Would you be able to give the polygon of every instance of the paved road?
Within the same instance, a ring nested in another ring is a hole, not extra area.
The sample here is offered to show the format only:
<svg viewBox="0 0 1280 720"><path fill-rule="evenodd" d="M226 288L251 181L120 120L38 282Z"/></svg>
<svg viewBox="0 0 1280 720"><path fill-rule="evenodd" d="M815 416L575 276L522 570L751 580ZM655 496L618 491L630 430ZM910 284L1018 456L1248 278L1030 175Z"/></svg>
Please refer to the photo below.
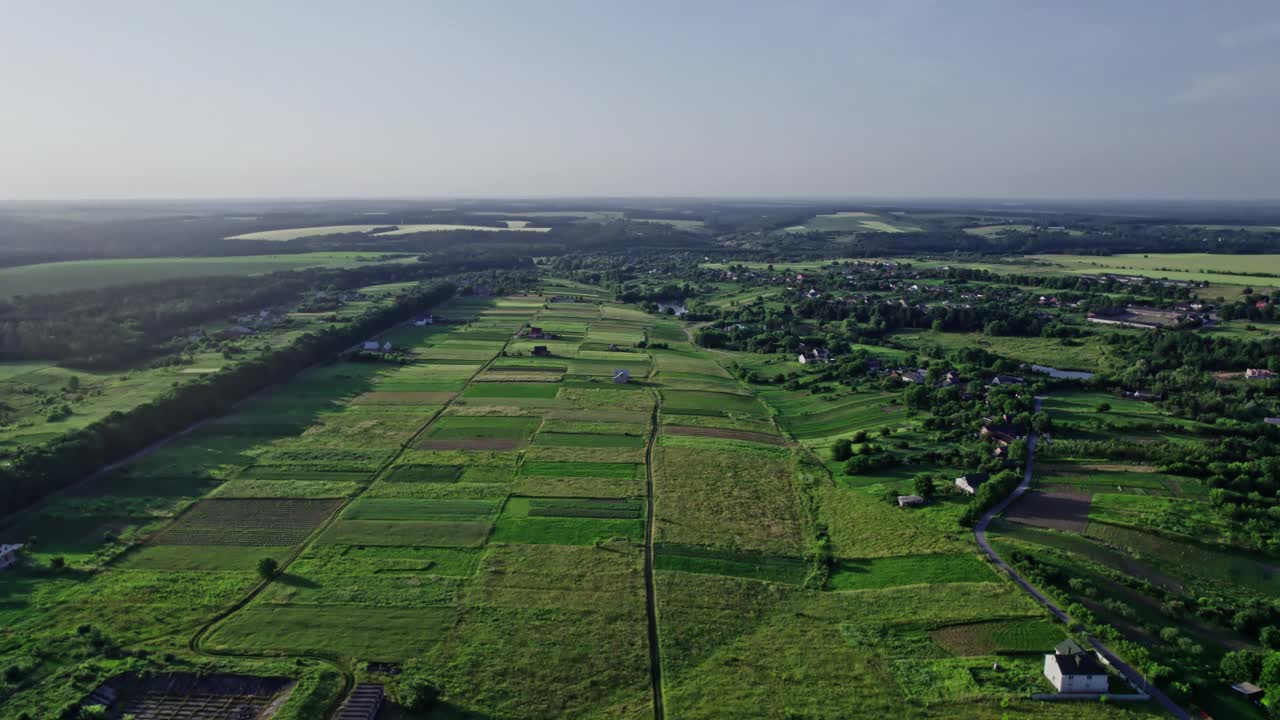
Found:
<svg viewBox="0 0 1280 720"><path fill-rule="evenodd" d="M1068 615L1051 600L1030 584L1000 557L988 542L986 530L993 519L1029 490L1032 479L1035 449L1039 438L1033 431L1027 438L1028 453L1023 479L1013 493L982 516L974 529L975 538L978 544L995 565L1007 573L1021 588L1058 618L1069 625L1071 621ZM1137 689L1148 694L1159 703L1172 715L1180 720L1190 720L1191 716L1163 692L1151 685L1133 668L1123 661L1092 634L1086 637L1096 650ZM1035 410L1039 411L1042 398L1035 398Z"/></svg>

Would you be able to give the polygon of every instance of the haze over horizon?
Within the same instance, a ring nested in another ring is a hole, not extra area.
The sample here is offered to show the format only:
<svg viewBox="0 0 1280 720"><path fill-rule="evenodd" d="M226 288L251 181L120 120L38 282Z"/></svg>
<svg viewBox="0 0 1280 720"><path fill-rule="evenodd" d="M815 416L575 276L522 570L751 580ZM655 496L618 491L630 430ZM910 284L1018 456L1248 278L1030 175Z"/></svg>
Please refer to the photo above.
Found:
<svg viewBox="0 0 1280 720"><path fill-rule="evenodd" d="M370 3L358 8L337 3L7 3L0 31L0 85L7 103L0 122L0 200L166 198L494 196L1157 198L1278 199L1280 190L1280 6L1256 0L1222 5L1187 2L1077 3L814 2L783 5L764 3Z"/></svg>

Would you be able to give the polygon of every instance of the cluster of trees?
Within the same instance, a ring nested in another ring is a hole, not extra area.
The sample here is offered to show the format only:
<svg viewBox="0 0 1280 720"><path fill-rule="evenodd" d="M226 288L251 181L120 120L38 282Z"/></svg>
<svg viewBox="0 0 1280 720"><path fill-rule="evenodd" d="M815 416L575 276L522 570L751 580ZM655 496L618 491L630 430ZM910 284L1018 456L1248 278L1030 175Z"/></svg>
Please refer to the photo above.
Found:
<svg viewBox="0 0 1280 720"><path fill-rule="evenodd" d="M455 286L443 282L402 296L394 305L369 311L348 324L307 333L288 346L261 358L237 364L175 388L158 398L126 412L116 412L99 421L38 446L19 448L7 465L0 466L0 514L8 514L105 466L132 454L198 420L227 412L235 402L269 385L287 379L298 372L374 334L436 306L454 294Z"/></svg>

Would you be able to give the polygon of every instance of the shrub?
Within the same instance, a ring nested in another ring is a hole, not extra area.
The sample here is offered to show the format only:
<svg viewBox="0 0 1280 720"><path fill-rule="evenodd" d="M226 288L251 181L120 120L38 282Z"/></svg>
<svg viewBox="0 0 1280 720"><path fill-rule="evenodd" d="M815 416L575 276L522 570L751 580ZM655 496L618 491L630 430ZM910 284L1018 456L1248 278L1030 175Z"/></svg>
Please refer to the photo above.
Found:
<svg viewBox="0 0 1280 720"><path fill-rule="evenodd" d="M268 557L264 557L259 560L257 564L257 573L265 580L269 580L276 576L279 570L279 564L274 558Z"/></svg>

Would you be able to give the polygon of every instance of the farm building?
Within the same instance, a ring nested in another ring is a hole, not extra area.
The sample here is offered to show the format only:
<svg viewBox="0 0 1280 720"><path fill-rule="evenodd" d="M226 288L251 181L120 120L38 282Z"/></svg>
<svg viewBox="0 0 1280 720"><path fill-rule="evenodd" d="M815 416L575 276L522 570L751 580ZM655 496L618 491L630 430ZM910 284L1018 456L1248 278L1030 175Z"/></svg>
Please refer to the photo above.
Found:
<svg viewBox="0 0 1280 720"><path fill-rule="evenodd" d="M525 336L530 339L541 339L547 336L540 327L535 326L531 326Z"/></svg>
<svg viewBox="0 0 1280 720"><path fill-rule="evenodd" d="M989 479L989 473L970 473L955 479L955 485L963 491L971 495L976 494L978 487Z"/></svg>
<svg viewBox="0 0 1280 720"><path fill-rule="evenodd" d="M414 321L414 325L420 327L434 324L434 319L432 315L427 315L427 316L419 318Z"/></svg>
<svg viewBox="0 0 1280 720"><path fill-rule="evenodd" d="M897 500L900 507L917 507L922 506L927 503L923 497L916 495L898 495Z"/></svg>
<svg viewBox="0 0 1280 720"><path fill-rule="evenodd" d="M798 361L800 364L823 363L829 362L831 357L829 350L822 348L812 348L803 351L798 356Z"/></svg>
<svg viewBox="0 0 1280 720"><path fill-rule="evenodd" d="M1025 380L1017 377L1005 375L996 375L990 382L991 385L1020 385L1025 384Z"/></svg>
<svg viewBox="0 0 1280 720"><path fill-rule="evenodd" d="M894 372L893 376L905 383L914 384L924 383L925 378L925 374L917 370L903 370Z"/></svg>
<svg viewBox="0 0 1280 720"><path fill-rule="evenodd" d="M615 369L613 372L613 383L624 384L629 382L632 377L628 369Z"/></svg>
<svg viewBox="0 0 1280 720"><path fill-rule="evenodd" d="M1045 655L1044 675L1060 693L1105 693L1108 689L1109 679L1105 669L1092 654L1085 651L1073 641L1069 640L1057 645L1054 653Z"/></svg>
<svg viewBox="0 0 1280 720"><path fill-rule="evenodd" d="M1276 377L1276 373L1264 368L1248 368L1245 373L1245 378L1249 380L1268 380Z"/></svg>
<svg viewBox="0 0 1280 720"><path fill-rule="evenodd" d="M536 356L550 356L551 354L547 346L539 345L532 348L532 354Z"/></svg>
<svg viewBox="0 0 1280 720"><path fill-rule="evenodd" d="M1265 696L1265 691L1255 684L1248 682L1242 682L1231 685L1231 689L1235 692L1252 701L1259 701Z"/></svg>
<svg viewBox="0 0 1280 720"><path fill-rule="evenodd" d="M367 351L378 351L381 347L377 341L366 341L363 345L363 349Z"/></svg>
<svg viewBox="0 0 1280 720"><path fill-rule="evenodd" d="M24 546L21 544L5 544L0 546L0 569L6 569L16 563L18 559L18 552Z"/></svg>

